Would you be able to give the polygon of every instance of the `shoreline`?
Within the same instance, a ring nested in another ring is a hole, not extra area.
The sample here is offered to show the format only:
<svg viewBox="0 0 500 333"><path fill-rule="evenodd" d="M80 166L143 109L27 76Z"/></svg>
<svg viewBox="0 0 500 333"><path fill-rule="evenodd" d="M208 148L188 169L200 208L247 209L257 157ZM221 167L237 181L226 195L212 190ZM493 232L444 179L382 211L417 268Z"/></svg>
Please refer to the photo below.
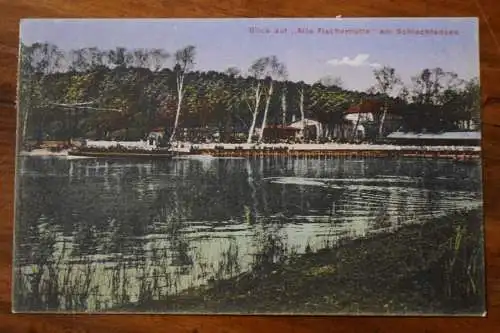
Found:
<svg viewBox="0 0 500 333"><path fill-rule="evenodd" d="M219 150L223 149L230 150L255 150L278 149L292 151L335 151L339 150L376 151L385 150L392 151L411 150L434 151L455 151L476 152L481 151L481 146L461 146L439 145L432 146L418 145L372 144L361 143L359 144L343 143L326 143L322 144L314 143L290 144L282 143L260 143L262 144L253 143L249 144L219 143L195 144L187 142L179 142L173 144L173 150L187 152L191 149L202 150Z"/></svg>
<svg viewBox="0 0 500 333"><path fill-rule="evenodd" d="M485 310L483 282L484 274L481 264L483 249L481 209L471 209L450 214L444 217L437 217L420 224L405 225L394 231L373 234L363 238L342 240L337 244L320 250L299 255L290 255L281 263L264 262L254 266L252 270L228 279L217 280L200 287L194 287L162 300L145 300L115 308L116 311L128 311L178 313L195 313L213 312L219 314L304 314L337 315L390 314L417 315L447 314L454 315L471 312L483 315ZM459 233L462 240L457 242Z"/></svg>
<svg viewBox="0 0 500 333"><path fill-rule="evenodd" d="M45 148L35 149L31 151L20 151L19 156L89 157L122 157L163 159L181 155L207 155L215 157L264 157L268 156L277 157L314 157L318 158L337 157L412 157L435 158L448 158L460 160L481 159L481 146L418 146L359 144L336 144L332 143L322 144L195 144L184 142L175 143L169 150L135 142L130 143L107 141L105 142L89 142L88 148L78 147L58 151Z"/></svg>

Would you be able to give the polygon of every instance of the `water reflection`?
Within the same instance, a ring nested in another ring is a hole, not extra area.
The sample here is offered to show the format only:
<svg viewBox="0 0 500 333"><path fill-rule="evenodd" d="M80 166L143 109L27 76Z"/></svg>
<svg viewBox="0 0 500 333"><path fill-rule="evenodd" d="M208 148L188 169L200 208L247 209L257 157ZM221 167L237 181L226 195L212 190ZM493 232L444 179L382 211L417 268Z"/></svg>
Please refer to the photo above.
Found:
<svg viewBox="0 0 500 333"><path fill-rule="evenodd" d="M385 159L295 159L291 158L233 159L202 157L147 162L85 159L74 160L31 158L24 160L19 182L18 219L16 223L16 309L104 310L128 302L149 302L153 300L168 300L169 296L187 288L238 275L245 271L263 269L270 263L285 260L290 254L311 251L333 244L338 238L363 236L368 233L395 228L405 223L419 222L436 215L445 214L457 209L479 206L480 200L480 166L473 164L460 164L443 160Z"/></svg>

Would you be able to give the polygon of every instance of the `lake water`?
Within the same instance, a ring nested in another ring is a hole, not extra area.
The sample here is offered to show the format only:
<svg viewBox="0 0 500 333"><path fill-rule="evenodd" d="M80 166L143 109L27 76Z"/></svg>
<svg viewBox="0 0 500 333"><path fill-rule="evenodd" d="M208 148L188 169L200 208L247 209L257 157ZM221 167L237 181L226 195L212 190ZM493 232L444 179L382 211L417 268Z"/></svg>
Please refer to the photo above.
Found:
<svg viewBox="0 0 500 333"><path fill-rule="evenodd" d="M259 159L195 157L162 161L150 161L25 157L18 163L22 168L19 174L16 231L16 304L19 309L103 310L125 303L166 298L189 287L208 283L212 280L235 276L259 263L277 261L284 257L326 247L343 237L361 237L370 233L393 229L407 223L415 223L459 209L481 206L480 164L446 160L334 158L324 159L263 158Z"/></svg>

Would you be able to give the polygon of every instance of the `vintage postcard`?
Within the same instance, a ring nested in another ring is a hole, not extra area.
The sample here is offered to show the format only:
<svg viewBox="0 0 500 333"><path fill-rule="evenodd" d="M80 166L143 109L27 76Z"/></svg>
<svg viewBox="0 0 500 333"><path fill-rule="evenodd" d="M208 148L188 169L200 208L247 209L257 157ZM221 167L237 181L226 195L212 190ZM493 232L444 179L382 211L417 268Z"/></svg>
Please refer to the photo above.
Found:
<svg viewBox="0 0 500 333"><path fill-rule="evenodd" d="M13 291L13 312L45 312L351 315L458 315L481 316L486 314L485 298L478 23L476 18L355 18L324 19L29 19L21 21L20 32Z"/></svg>

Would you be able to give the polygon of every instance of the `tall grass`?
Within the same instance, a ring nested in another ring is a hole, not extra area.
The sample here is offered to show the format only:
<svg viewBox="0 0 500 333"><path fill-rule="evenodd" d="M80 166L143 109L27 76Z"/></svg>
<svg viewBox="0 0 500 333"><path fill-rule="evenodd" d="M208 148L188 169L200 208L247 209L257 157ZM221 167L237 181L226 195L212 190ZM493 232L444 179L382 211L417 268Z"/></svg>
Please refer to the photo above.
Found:
<svg viewBox="0 0 500 333"><path fill-rule="evenodd" d="M94 263L87 257L82 259L81 263L77 265L75 263L69 262L62 264L62 260L66 251L63 250L58 256L56 261L53 257L47 257L46 260L39 261L28 267L23 267L17 266L15 270L14 293L14 306L15 310L20 311L28 310L32 311L57 310L84 310L88 308L88 300L91 294L95 294L99 288L93 282L93 276L95 275L96 267Z"/></svg>
<svg viewBox="0 0 500 333"><path fill-rule="evenodd" d="M413 301L421 298L420 291L424 285L431 289L432 297L452 312L469 308L480 309L484 301L484 276L482 220L478 211L454 213L450 216L437 218L423 224L406 227L393 233L376 235L355 241L351 239L353 235L330 233L319 249L309 246L305 256L298 256L296 249L289 249L286 241L279 231L266 228L256 238L257 250L250 265L250 273L242 275L242 254L237 242L233 239L222 252L218 261L209 262L201 251L188 247L186 242L181 242L173 248L153 248L147 257L129 258L119 257L105 269L89 255L82 256L78 262L68 260L66 245L59 251L55 251L55 238L48 233L38 239L45 250L37 252L31 265L15 266L14 303L15 309L35 311L58 310L75 311L102 310L132 303L149 306L156 301L175 303L175 296L184 290L196 287L205 282L213 289L213 296L240 292L244 287L238 285L242 281L253 288L260 288L260 283L266 283L267 277L281 270L285 279L291 271L295 276L294 288L310 288L300 284L312 278L327 279L330 273L332 279L325 284L330 291L336 289L330 286L340 281L338 277L343 273L350 285L343 284L342 295L354 295L358 291L349 289L354 285L368 290L373 281L373 288L383 285L395 285L378 292L382 297L399 297L406 288L408 303L404 305L410 310ZM395 304L388 302L387 311L395 311ZM404 280L412 280L404 287L400 284ZM330 299L336 299L333 294L322 295ZM101 285L102 278L108 281L108 285ZM407 285L418 285L417 289ZM177 267L174 262L182 263Z"/></svg>
<svg viewBox="0 0 500 333"><path fill-rule="evenodd" d="M450 304L469 304L472 306L482 306L485 292L484 287L484 238L482 224L479 214L465 215L463 219L455 221L452 228L453 232L445 244L445 253L438 262L437 268L441 275L443 284L442 295Z"/></svg>

